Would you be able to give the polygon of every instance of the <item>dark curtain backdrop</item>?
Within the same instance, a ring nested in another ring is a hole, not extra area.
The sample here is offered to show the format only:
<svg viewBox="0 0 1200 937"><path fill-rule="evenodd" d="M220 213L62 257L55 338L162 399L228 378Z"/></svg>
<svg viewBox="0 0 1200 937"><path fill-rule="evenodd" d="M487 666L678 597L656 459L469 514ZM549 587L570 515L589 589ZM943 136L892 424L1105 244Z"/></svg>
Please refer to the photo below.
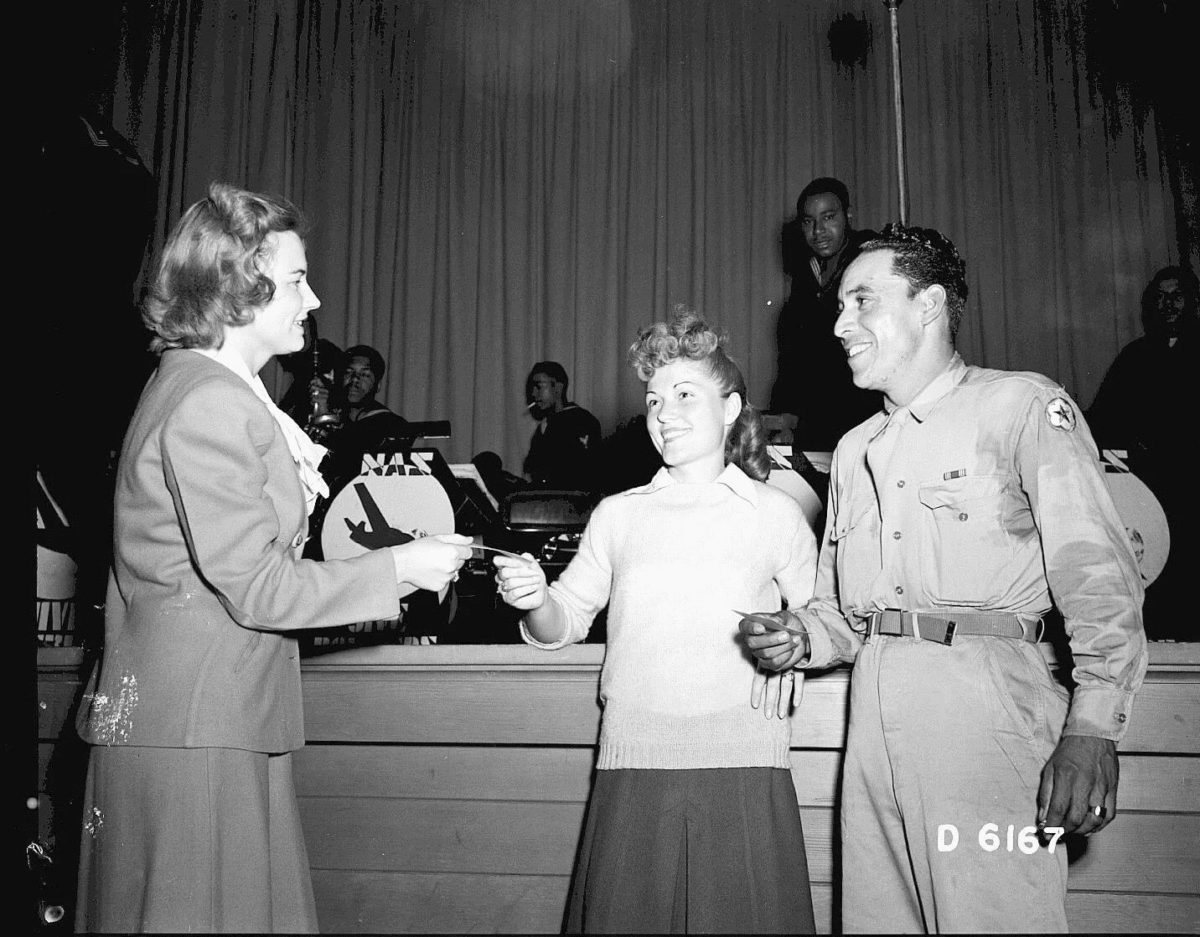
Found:
<svg viewBox="0 0 1200 937"><path fill-rule="evenodd" d="M489 448L518 468L533 426L523 411L523 379L534 360L558 359L571 375L571 396L597 414L607 432L641 408L642 387L624 361L638 326L668 316L674 303L691 303L728 330L755 403L764 404L775 376L774 324L788 285L780 259L780 233L808 179L830 173L849 182L857 224L875 229L898 215L886 10L878 1L706 2L699 0L161 0L125 1L102 101L106 116L136 147L158 182L153 248L214 178L286 195L316 221L308 242L310 278L321 300L320 333L343 346L364 341L379 348L390 363L382 398L410 420L450 419L454 437L442 447L453 462ZM1138 295L1158 266L1195 258L1195 184L1184 147L1138 79L1103 68L1121 55L1121 23L1110 16L1097 32L1095 10L1118 8L1112 0L907 0L900 8L912 222L940 227L967 257L972 301L958 343L969 363L1046 372L1087 406L1118 349L1140 333ZM281 397L290 378L274 367L263 375Z"/></svg>

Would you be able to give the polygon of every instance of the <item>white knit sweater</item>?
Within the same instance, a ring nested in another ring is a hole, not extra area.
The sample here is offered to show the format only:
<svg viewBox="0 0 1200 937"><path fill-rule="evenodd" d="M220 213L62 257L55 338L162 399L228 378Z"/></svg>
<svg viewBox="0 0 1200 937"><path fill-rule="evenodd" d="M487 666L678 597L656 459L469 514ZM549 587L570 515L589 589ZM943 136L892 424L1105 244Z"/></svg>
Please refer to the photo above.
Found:
<svg viewBox="0 0 1200 937"><path fill-rule="evenodd" d="M564 639L549 645L535 641L522 624L523 639L539 647L556 648L583 640L596 614L608 603L607 649L601 677L602 721L598 769L645 768L789 767L790 720L768 719L750 703L754 665L738 634L738 611L767 611L802 605L813 594L817 557L815 539L797 503L785 492L751 479L729 464L714 483L677 483L664 467L649 484L605 499L594 509L575 558L549 590L549 600L559 604L569 625Z"/></svg>

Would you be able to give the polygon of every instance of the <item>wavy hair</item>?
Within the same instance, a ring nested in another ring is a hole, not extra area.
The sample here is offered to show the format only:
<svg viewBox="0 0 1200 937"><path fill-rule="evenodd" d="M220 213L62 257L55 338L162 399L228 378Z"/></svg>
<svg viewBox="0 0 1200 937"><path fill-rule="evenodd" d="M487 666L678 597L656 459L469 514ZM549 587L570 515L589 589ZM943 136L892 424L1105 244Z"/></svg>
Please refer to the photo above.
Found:
<svg viewBox="0 0 1200 937"><path fill-rule="evenodd" d="M246 325L254 319L256 309L271 301L276 285L263 271L274 244L268 241L268 235L292 230L303 237L304 219L297 208L282 198L248 192L227 184L214 182L209 186L208 195L188 208L170 235L157 260L154 274L142 305L143 322L155 333L150 347L156 354L171 348L220 348L226 327Z"/></svg>
<svg viewBox="0 0 1200 937"><path fill-rule="evenodd" d="M966 280L966 264L953 243L936 229L888 223L880 235L863 244L860 255L879 250L888 250L893 253L892 272L908 281L910 297L934 284L941 285L946 292L946 304L951 342L955 339L964 313L969 292Z"/></svg>
<svg viewBox="0 0 1200 937"><path fill-rule="evenodd" d="M677 304L672 322L658 322L641 330L638 339L629 349L629 361L642 381L648 381L659 368L680 360L704 364L724 398L735 392L741 396L742 408L725 439L724 462L736 464L748 477L764 482L770 473L770 461L767 451L767 436L758 410L748 403L746 384L740 369L723 348L728 336L714 330L693 310Z"/></svg>

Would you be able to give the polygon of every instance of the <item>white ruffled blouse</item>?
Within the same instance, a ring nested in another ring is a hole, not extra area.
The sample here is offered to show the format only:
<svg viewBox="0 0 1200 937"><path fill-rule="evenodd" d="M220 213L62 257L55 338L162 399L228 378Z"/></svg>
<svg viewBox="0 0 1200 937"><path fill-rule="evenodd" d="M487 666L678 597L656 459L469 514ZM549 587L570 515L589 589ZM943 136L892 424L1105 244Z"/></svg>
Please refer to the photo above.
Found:
<svg viewBox="0 0 1200 937"><path fill-rule="evenodd" d="M317 468L328 451L325 447L312 441L291 417L278 408L268 393L260 377L251 374L244 361L226 345L221 349L190 349L223 365L244 380L264 404L281 429L292 456L297 466L299 477L305 492L307 514L311 515L318 496L329 496L329 487Z"/></svg>

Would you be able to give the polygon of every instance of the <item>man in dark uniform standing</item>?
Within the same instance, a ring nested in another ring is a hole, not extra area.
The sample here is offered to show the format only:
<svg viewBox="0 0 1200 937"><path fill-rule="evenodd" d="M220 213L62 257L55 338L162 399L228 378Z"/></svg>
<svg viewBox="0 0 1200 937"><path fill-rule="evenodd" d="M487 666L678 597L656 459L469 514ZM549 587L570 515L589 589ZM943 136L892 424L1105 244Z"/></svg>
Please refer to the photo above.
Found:
<svg viewBox="0 0 1200 937"><path fill-rule="evenodd" d="M784 227L783 244L785 270L792 278L792 291L780 314L777 329L778 369L770 408L783 432L776 440L805 450L832 451L842 434L880 409L880 394L855 387L842 349L832 330L837 317L837 290L844 270L875 232L852 229L849 193L845 184L835 178L819 177L808 184L797 199L797 218Z"/></svg>

